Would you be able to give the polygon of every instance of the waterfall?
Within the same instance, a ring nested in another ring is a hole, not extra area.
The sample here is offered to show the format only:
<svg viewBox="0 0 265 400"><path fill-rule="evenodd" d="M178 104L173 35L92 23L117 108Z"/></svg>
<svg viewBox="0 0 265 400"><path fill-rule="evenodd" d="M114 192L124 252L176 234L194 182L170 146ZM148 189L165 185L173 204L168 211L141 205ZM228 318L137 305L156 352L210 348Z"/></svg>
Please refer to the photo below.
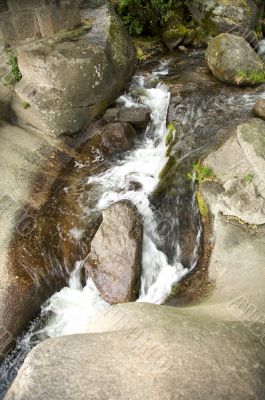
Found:
<svg viewBox="0 0 265 400"><path fill-rule="evenodd" d="M163 62L146 80L143 76L136 76L133 81L130 93L122 96L117 100L126 107L137 107L142 104L151 110L151 121L145 132L145 137L141 145L129 153L113 167L101 174L88 178L87 184L95 184L102 187L102 194L99 198L96 205L97 210L101 211L115 202L122 200L130 200L137 208L142 217L144 229L143 241L142 268L140 296L137 301L161 304L171 292L172 287L189 271L177 262L170 266L165 254L159 250L159 237L155 211L151 206L149 198L159 182L159 173L167 161L166 153L167 149L165 138L167 131L166 121L170 98L169 88L160 82L153 88L145 88L145 81L149 83L161 76L167 75L168 69L168 63ZM43 311L47 313L52 312L52 316L43 330L49 337L86 332L89 322L100 309L108 307L107 303L102 300L92 280L88 279L83 289L79 280L79 273L82 263L78 262L70 278L69 287L64 288L59 292L53 295L43 307ZM134 191L130 189L130 180L139 183L140 190ZM134 93L140 93L135 99Z"/></svg>

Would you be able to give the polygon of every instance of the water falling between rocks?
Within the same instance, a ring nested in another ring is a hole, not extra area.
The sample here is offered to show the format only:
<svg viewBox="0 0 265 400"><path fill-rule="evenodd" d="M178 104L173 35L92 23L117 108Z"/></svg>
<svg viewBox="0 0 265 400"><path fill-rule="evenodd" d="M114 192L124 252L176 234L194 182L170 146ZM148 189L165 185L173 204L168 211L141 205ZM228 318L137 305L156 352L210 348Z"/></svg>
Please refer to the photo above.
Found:
<svg viewBox="0 0 265 400"><path fill-rule="evenodd" d="M101 188L101 195L96 204L97 211L101 211L117 201L124 200L130 200L137 208L142 217L144 228L141 285L139 301L161 304L170 293L172 286L178 282L189 270L176 261L173 265L169 265L167 257L160 249L160 240L159 229L162 225L157 226L157 218L156 211L150 202L150 196L158 184L160 171L167 161L166 151L167 117L170 98L169 88L164 83L159 83L153 88L145 88L145 82L150 83L161 75L165 76L168 71L168 63L162 63L159 68L146 79L142 76L136 76L133 81L130 94L121 96L118 101L127 107L136 107L142 104L151 110L151 122L146 130L144 139L141 145L121 159L117 165L102 173L88 178L87 184L94 185ZM58 336L67 334L84 332L88 329L89 321L99 310L109 306L106 302L102 300L92 280L88 279L84 288L82 288L79 271L82 267L82 262L78 262L69 282L69 286L54 295L43 307L44 312L53 312L52 317L44 329L45 333L50 337ZM140 189L136 191L131 188L130 182L135 182ZM163 228L163 234L171 234L169 221L166 233ZM178 247L178 243L172 243L173 247Z"/></svg>
<svg viewBox="0 0 265 400"><path fill-rule="evenodd" d="M226 129L232 127L234 123L247 117L257 98L264 97L264 89L235 89L205 78L203 67L203 52L178 56L182 61L169 59L162 61L153 72L134 77L129 93L120 97L119 101L127 107L144 105L151 109L151 122L146 131L137 142L133 150L118 157L113 165L102 173L87 178L87 184L91 189L96 188L97 198L94 212L98 214L112 203L125 199L133 202L142 216L144 227L141 286L139 301L160 304L167 298L175 284L196 267L200 250L201 230L195 193L192 184L188 197L181 186L182 182L177 179L174 184L173 203L168 204L168 194L164 191L162 196L155 199L151 196L161 181L161 171L168 161L166 138L168 131L166 123L168 112L179 122L178 140L174 149L178 156L179 164L188 160L190 165L200 157L204 156L223 136L224 118L226 113ZM98 311L109 306L100 296L92 280L88 279L84 288L81 279L81 271L85 260L77 262L69 280L69 285L51 297L43 306L40 316L32 322L27 332L18 339L16 347L10 354L0 368L1 379L0 399L14 378L17 371L30 349L46 338L69 334L87 332L90 321ZM182 216L183 210L188 210L189 217L194 223L194 230L189 262L181 263L182 241L187 237L183 224ZM78 237L81 233L75 227L71 232ZM170 91L175 100L170 107Z"/></svg>

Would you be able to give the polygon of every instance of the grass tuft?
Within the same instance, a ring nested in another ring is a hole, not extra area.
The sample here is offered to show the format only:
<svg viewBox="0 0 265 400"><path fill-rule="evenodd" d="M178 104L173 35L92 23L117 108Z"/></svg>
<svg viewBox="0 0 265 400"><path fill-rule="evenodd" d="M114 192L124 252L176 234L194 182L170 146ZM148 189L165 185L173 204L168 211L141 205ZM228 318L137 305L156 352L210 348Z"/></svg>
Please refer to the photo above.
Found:
<svg viewBox="0 0 265 400"><path fill-rule="evenodd" d="M265 83L265 70L255 70L248 72L243 70L239 70L241 71L238 71L235 81L238 85L248 84L252 84L253 85L258 84Z"/></svg>
<svg viewBox="0 0 265 400"><path fill-rule="evenodd" d="M194 176L194 172L195 174L195 178L197 183L204 182L202 181L209 180L214 177L214 174L212 169L202 164L201 161L199 161L193 165L193 172L188 174L188 178L192 180Z"/></svg>

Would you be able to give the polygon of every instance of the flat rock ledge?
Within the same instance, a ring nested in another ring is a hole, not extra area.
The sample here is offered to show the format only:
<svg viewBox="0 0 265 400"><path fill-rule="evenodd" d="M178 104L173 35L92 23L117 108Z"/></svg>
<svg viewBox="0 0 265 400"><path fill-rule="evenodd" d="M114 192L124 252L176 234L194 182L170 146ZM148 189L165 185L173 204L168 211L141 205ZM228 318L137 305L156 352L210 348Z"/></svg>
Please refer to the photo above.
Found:
<svg viewBox="0 0 265 400"><path fill-rule="evenodd" d="M136 303L113 306L101 315L101 323L97 325L98 333L62 337L46 341L36 347L27 358L4 400L37 400L41 399L66 400L142 400L179 400L212 400L213 395L216 400L227 399L240 400L263 399L265 394L264 376L265 372L265 356L263 344L253 337L252 333L239 322L220 322L207 320L200 314L196 317L185 316L183 312L174 308Z"/></svg>

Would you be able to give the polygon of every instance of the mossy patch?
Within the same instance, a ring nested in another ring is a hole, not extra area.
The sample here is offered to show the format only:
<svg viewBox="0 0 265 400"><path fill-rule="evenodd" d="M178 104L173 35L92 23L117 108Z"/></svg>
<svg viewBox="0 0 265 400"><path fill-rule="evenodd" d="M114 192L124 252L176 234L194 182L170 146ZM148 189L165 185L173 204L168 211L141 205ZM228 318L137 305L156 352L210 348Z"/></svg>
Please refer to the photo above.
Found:
<svg viewBox="0 0 265 400"><path fill-rule="evenodd" d="M244 85L249 84L253 85L265 83L265 69L261 70L255 70L249 71L239 70L236 75L235 80L235 82L239 85Z"/></svg>
<svg viewBox="0 0 265 400"><path fill-rule="evenodd" d="M169 124L167 128L168 130L167 129L166 139L165 137L166 144L167 146L171 144L174 139L175 133L176 133L176 129L174 123L172 122L170 123Z"/></svg>
<svg viewBox="0 0 265 400"><path fill-rule="evenodd" d="M7 63L7 64L11 66L11 72L6 76L4 80L4 84L7 86L12 86L17 82L18 82L22 79L22 75L20 70L18 66L18 61L16 56L12 54L7 53L8 57L9 57Z"/></svg>
<svg viewBox="0 0 265 400"><path fill-rule="evenodd" d="M206 180L211 180L214 178L214 174L212 169L204 165L203 165L201 161L199 161L193 165L193 169L191 173L188 173L188 177L189 179L193 179L195 174L195 179L197 183L200 183L205 181Z"/></svg>
<svg viewBox="0 0 265 400"><path fill-rule="evenodd" d="M133 44L136 49L138 61L143 62L154 56L164 53L165 49L163 43L159 37L141 36L133 36L132 39Z"/></svg>
<svg viewBox="0 0 265 400"><path fill-rule="evenodd" d="M176 25L165 32L163 36L165 41L172 41L180 38L184 38L187 34L188 33L188 29L183 25L182 24L178 24Z"/></svg>
<svg viewBox="0 0 265 400"><path fill-rule="evenodd" d="M254 174L252 173L248 173L243 177L245 178L243 178L245 182L250 183L252 182L254 178Z"/></svg>
<svg viewBox="0 0 265 400"><path fill-rule="evenodd" d="M28 101L23 101L23 103L22 104L24 109L26 110L30 107L30 103L26 102Z"/></svg>
<svg viewBox="0 0 265 400"><path fill-rule="evenodd" d="M208 208L206 202L205 202L201 193L198 189L196 193L197 202L201 216L203 217L207 217L208 213Z"/></svg>
<svg viewBox="0 0 265 400"><path fill-rule="evenodd" d="M128 54L126 46L127 46L127 42L124 40L124 36L123 36L121 23L116 15L112 15L111 20L111 22L109 30L109 35L108 40L112 49L113 57L114 61L115 61L121 66L122 66L126 65L128 61L127 58L127 54Z"/></svg>

